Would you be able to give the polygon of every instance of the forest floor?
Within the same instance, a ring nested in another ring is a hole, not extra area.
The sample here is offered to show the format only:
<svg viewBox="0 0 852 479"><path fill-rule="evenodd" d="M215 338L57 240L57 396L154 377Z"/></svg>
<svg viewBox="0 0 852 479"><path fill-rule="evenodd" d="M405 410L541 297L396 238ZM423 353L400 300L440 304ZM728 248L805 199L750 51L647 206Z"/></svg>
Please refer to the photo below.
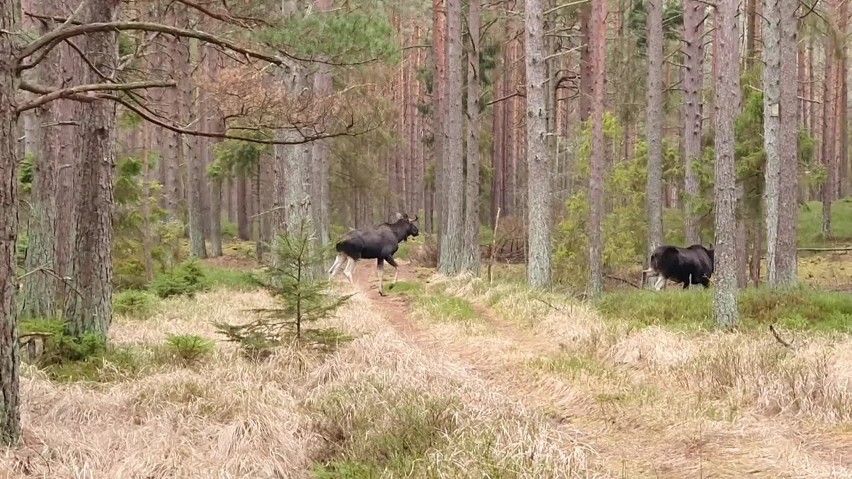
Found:
<svg viewBox="0 0 852 479"><path fill-rule="evenodd" d="M34 366L24 364L22 381L24 437L22 446L0 453L0 477L99 478L317 477L324 478L417 477L754 478L852 478L852 335L843 332L780 328L788 348L762 328L746 328L736 333L626 321L561 294L534 293L514 283L489 284L474 278L445 279L428 270L401 263L399 283L384 297L378 296L374 262L361 262L356 270L355 295L335 317L314 326L336 332L333 351L283 348L265 360L248 359L216 332L213 322L243 323L254 317L249 310L274 304L267 293L243 287L232 277L210 292L162 301L155 310L116 318L110 336L117 353L94 362L90 377L58 378ZM196 334L217 342L215 352L199 361L186 364L164 355L163 345L172 334ZM690 301L706 292L666 292L657 295ZM216 268L243 269L246 262L216 260ZM342 277L335 283L342 292L353 291Z"/></svg>

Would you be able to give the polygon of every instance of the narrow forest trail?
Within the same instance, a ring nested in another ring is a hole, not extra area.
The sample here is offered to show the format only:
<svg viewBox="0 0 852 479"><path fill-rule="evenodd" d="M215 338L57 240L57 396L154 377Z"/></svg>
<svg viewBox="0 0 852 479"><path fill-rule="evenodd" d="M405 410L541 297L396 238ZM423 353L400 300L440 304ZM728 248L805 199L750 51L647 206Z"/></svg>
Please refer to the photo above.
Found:
<svg viewBox="0 0 852 479"><path fill-rule="evenodd" d="M664 406L652 404L662 397L666 404L686 409L691 407L678 397L681 385L664 383L660 392L644 401L621 401L612 392L612 379L603 377L600 384L555 373L543 373L529 367L529 362L558 356L564 348L557 341L520 328L500 318L484 304L472 303L487 333L483 335L454 334L418 316L411 298L390 289L391 268L386 269L385 297L379 296L375 263L363 261L356 268L354 277L357 290L368 297L372 306L411 346L453 361L484 379L497 391L529 407L545 411L556 425L596 451L600 463L613 478L734 478L749 477L772 478L852 478L852 445L840 437L801 430L790 424L776 424L767 418L768 427L762 426L763 420L739 421L703 429L701 420L684 420L677 414L667 414ZM423 283L408 264L400 264L399 281ZM634 386L640 391L646 385L640 381Z"/></svg>

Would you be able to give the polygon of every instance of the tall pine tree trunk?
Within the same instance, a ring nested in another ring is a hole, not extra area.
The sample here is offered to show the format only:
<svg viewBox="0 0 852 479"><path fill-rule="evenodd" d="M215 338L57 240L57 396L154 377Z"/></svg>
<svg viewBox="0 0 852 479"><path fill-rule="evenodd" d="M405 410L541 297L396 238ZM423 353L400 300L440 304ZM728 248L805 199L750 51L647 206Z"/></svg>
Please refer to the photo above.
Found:
<svg viewBox="0 0 852 479"><path fill-rule="evenodd" d="M544 46L544 29L543 8L540 0L527 0L525 6L526 64L527 104L527 137L529 152L528 165L528 207L529 221L528 230L529 252L527 264L529 285L534 288L545 289L551 287L551 222L550 213L551 191L550 151L548 149L546 98L546 89L547 79Z"/></svg>
<svg viewBox="0 0 852 479"><path fill-rule="evenodd" d="M460 0L446 0L447 14L447 61L446 65L447 75L446 104L447 114L444 118L445 148L446 155L443 159L442 193L446 215L446 227L441 230L441 241L439 271L448 276L456 275L461 271L463 259L464 184L463 157L462 62L461 5Z"/></svg>
<svg viewBox="0 0 852 479"><path fill-rule="evenodd" d="M646 202L646 208L649 222L646 255L646 262L650 260L651 253L663 242L663 221L662 217L663 203L662 164L662 128L663 106L663 42L662 19L662 0L648 0L647 5L647 43L648 47L647 114L648 168Z"/></svg>
<svg viewBox="0 0 852 479"><path fill-rule="evenodd" d="M822 204L823 208L822 221L822 234L824 239L831 239L831 208L833 199L833 188L835 180L835 164L836 160L835 153L836 111L836 99L835 88L837 83L836 52L837 47L834 35L834 20L829 20L829 31L826 36L825 53L825 75L823 101L823 125L822 152L823 162L827 172L826 180L822 190ZM836 13L836 0L828 2L831 14Z"/></svg>
<svg viewBox="0 0 852 479"><path fill-rule="evenodd" d="M57 313L57 280L50 273L56 271L56 223L57 211L56 194L59 154L58 148L61 143L61 129L57 126L58 104L52 101L34 110L34 130L33 173L29 215L28 239L24 270L30 274L23 280L18 300L19 313L21 318L51 318ZM36 66L33 73L38 85L60 85L60 50L56 48ZM46 34L52 25L39 21L29 27L36 28L39 34ZM59 8L50 2L40 8L47 14L58 14ZM29 11L34 9L25 6Z"/></svg>
<svg viewBox="0 0 852 479"><path fill-rule="evenodd" d="M603 237L602 224L604 203L603 190L605 151L603 124L605 90L606 46L606 27L607 5L606 0L592 0L591 35L592 90L593 94L592 109L592 122L593 126L591 154L591 170L589 187L590 195L590 216L588 229L589 245L589 294L593 297L600 295L603 291L602 268Z"/></svg>
<svg viewBox="0 0 852 479"><path fill-rule="evenodd" d="M464 248L463 269L471 272L478 276L480 269L480 249L479 245L480 221L480 191L480 86L479 64L480 54L480 0L470 0L468 21L469 33L469 41L467 77L467 119L468 117L467 166L465 187Z"/></svg>
<svg viewBox="0 0 852 479"><path fill-rule="evenodd" d="M716 209L715 260L716 282L714 308L717 323L724 327L732 327L738 324L737 297L737 276L736 229L737 191L734 152L734 121L739 109L740 68L739 43L738 0L721 0L717 6L718 32L718 56L716 70L714 107L715 111L715 197Z"/></svg>
<svg viewBox="0 0 852 479"><path fill-rule="evenodd" d="M433 63L432 94L432 120L434 170L433 190L434 194L432 204L435 215L433 219L433 229L438 235L438 246L440 251L444 230L445 208L443 178L446 149L445 144L447 140L444 134L444 123L447 113L446 81L447 55L446 45L447 25L447 17L445 7L446 0L433 0L433 22L432 41Z"/></svg>
<svg viewBox="0 0 852 479"><path fill-rule="evenodd" d="M80 337L87 334L94 334L106 337L111 321L113 268L111 257L113 239L114 175L116 144L116 105L107 99L86 103L82 108L82 117L86 119L82 129L82 156L77 175L75 222L78 228L72 266L73 285L76 291L66 296L64 316L71 334ZM84 78L84 83L100 83L99 71L108 74L113 71L118 53L118 32L92 33L87 38L87 56L98 72L87 69ZM120 3L118 0L92 0L88 5L87 22L104 22L115 21Z"/></svg>
<svg viewBox="0 0 852 479"><path fill-rule="evenodd" d="M781 96L781 0L764 0L763 14L766 22L763 29L763 60L764 64L763 75L764 107L764 148L766 156L765 183L765 203L768 277L770 284L775 285L776 267L776 257L780 191L781 151L781 110L780 106Z"/></svg>
<svg viewBox="0 0 852 479"><path fill-rule="evenodd" d="M202 190L206 187L205 160L199 145L199 138L189 135L181 135L179 139L179 150L178 158L182 159L181 163L186 165L187 172L185 185L190 243L190 255L196 258L206 258L207 254L204 230L204 209L202 203L203 195ZM181 100L180 116L184 124L189 124L196 119L204 106L195 101L196 93L192 76L194 55L193 51L197 50L197 41L193 39L181 39L176 46L179 53L178 90ZM176 6L178 24L184 28L189 27L189 18L188 14L183 6ZM206 148L202 141L202 147Z"/></svg>
<svg viewBox="0 0 852 479"><path fill-rule="evenodd" d="M0 121L0 312L0 398L0 444L13 445L18 441L20 435L19 356L18 333L16 313L16 272L15 249L18 233L17 195L18 187L16 146L17 134L16 98L19 82L17 63L14 59L23 37L16 34L2 33L0 37ZM21 8L18 0L0 2L0 32L21 32L20 16Z"/></svg>
<svg viewBox="0 0 852 479"><path fill-rule="evenodd" d="M684 50L686 67L684 73L685 96L684 117L684 153L685 159L684 184L685 200L683 204L685 224L685 238L688 245L700 243L698 220L693 211L699 194L699 182L695 162L701 157L702 151L701 139L702 131L702 108L701 93L703 85L704 27L704 4L698 0L684 0Z"/></svg>
<svg viewBox="0 0 852 479"><path fill-rule="evenodd" d="M795 58L798 54L797 44L798 19L797 14L798 2L794 0L778 0L780 15L780 128L778 205L774 265L770 261L769 274L770 285L794 285L797 281L797 255L798 191L798 109L800 105L796 100L797 90L796 84L797 76ZM767 213L767 223L771 219Z"/></svg>

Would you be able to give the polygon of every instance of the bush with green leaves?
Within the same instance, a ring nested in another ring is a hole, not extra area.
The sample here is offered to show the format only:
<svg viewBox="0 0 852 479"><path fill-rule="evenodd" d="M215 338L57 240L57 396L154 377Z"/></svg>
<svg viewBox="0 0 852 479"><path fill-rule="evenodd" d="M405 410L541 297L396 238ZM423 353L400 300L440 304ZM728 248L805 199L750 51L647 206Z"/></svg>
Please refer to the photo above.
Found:
<svg viewBox="0 0 852 479"><path fill-rule="evenodd" d="M191 259L178 265L174 268L157 276L152 283L151 288L160 298L167 298L173 296L185 295L192 297L198 292L209 289L209 283L199 263L196 259Z"/></svg>
<svg viewBox="0 0 852 479"><path fill-rule="evenodd" d="M605 212L603 216L603 259L605 268L622 267L643 257L645 248L647 225L645 206L648 151L647 142L641 141L636 144L632 158L616 162L605 174ZM587 191L583 189L567 199L565 218L558 224L556 244L560 245L555 252L555 264L558 279L575 287L580 287L585 283L588 266L588 236L589 200ZM577 185L588 181L591 149L591 128L587 124L582 133L582 141L574 172L574 181ZM664 181L678 181L682 173L678 166L678 153L675 147L664 141L663 175ZM614 114L606 113L604 120L605 141L616 143L622 139L621 126ZM614 147L618 152L622 149Z"/></svg>
<svg viewBox="0 0 852 479"><path fill-rule="evenodd" d="M184 364L188 365L196 363L213 352L215 348L213 342L197 335L169 335L167 339L166 351L172 356L176 358Z"/></svg>
<svg viewBox="0 0 852 479"><path fill-rule="evenodd" d="M316 239L309 215L303 215L295 230L278 236L274 244L274 263L265 267L262 272L253 276L253 282L270 292L279 304L278 308L265 308L252 310L261 317L250 323L239 325L216 323L216 327L228 340L237 342L254 355L259 351L280 345L291 340L310 339L316 331L303 331L303 324L313 322L328 317L352 295L339 296L330 290L330 285L322 270L325 263L330 254L330 249L321 247Z"/></svg>
<svg viewBox="0 0 852 479"><path fill-rule="evenodd" d="M147 158L125 157L118 161L114 192L115 200L114 228L115 234L112 259L115 266L115 278L114 282L116 289L143 289L147 286L146 261L142 238L147 233L150 247L150 264L155 271L161 271L178 262L181 256L179 240L183 234L183 225L179 222L169 218L167 212L159 206L161 197L161 184L145 179L145 170L156 167L157 155L152 153ZM123 117L122 122L132 122Z"/></svg>

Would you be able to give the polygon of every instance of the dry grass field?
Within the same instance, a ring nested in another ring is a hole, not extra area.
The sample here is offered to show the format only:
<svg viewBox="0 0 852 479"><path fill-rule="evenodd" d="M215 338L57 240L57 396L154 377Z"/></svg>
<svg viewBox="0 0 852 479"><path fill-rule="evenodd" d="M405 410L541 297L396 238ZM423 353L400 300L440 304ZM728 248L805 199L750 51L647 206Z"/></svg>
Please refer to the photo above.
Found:
<svg viewBox="0 0 852 479"><path fill-rule="evenodd" d="M20 447L0 453L0 477L79 478L353 478L394 477L449 478L852 478L852 336L842 328L849 303L835 298L818 307L800 308L778 330L791 347L782 345L761 325L726 334L661 309L660 321L648 321L647 304L666 294L666 301L701 310L707 293L670 291L609 299L599 304L580 303L565 295L533 293L511 283L486 284L478 278L448 279L402 264L401 281L386 299L377 295L372 264L361 264L356 273L357 295L332 319L315 326L338 331L333 349L282 348L266 359L247 358L215 332L212 322L242 323L252 318L248 310L272 304L268 294L227 282L195 297L162 300L151 310L118 316L111 331L112 353L78 370L44 370L25 364L22 379L24 439ZM186 362L166 346L173 334L198 334L216 343L213 352ZM841 328L814 328L812 316L828 314ZM337 287L348 292L351 286L341 280Z"/></svg>

